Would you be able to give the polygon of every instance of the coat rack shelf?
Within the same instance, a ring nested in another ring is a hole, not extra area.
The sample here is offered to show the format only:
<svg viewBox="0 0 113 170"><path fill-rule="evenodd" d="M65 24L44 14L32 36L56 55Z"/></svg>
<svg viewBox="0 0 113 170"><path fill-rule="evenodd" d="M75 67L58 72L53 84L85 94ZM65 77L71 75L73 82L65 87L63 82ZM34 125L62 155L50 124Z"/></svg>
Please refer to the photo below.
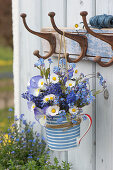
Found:
<svg viewBox="0 0 113 170"><path fill-rule="evenodd" d="M27 24L26 21L26 14L21 14L25 28L30 32L33 34L42 38L43 48L45 53L46 53L45 57L40 55L38 50L36 50L33 54L38 57L40 58L44 58L45 59L50 57L51 55L58 56L60 45L60 39L63 34L66 38L66 45L67 53L69 53L69 55L67 55L68 62L73 62L77 63L81 60L90 60L95 62L99 64L100 66L105 67L111 66L113 63L113 55L112 51L113 47L113 29L100 29L102 30L97 29L93 29L89 28L88 23L87 25L86 17L88 13L86 11L82 11L80 14L82 17L85 28L86 29L80 29L76 31L75 28L69 29L71 28L65 28L59 29L56 25L54 18L55 14L53 11L48 14L50 18L53 28L43 28L40 32L36 32L30 29ZM61 51L62 55L64 53L63 48Z"/></svg>

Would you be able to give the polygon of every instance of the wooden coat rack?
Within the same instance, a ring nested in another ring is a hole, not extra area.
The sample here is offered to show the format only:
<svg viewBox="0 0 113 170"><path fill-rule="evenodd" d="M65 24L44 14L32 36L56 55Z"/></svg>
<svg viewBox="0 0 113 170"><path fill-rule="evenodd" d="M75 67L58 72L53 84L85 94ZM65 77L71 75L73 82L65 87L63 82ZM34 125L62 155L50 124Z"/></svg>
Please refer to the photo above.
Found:
<svg viewBox="0 0 113 170"><path fill-rule="evenodd" d="M82 32L77 32L79 31L72 33L68 32L64 32L59 29L56 25L54 19L55 14L54 12L50 12L48 15L50 16L51 23L55 31L59 34L63 35L68 38L75 41L79 44L81 48L81 52L79 56L75 59L70 58L68 53L67 58L68 62L72 63L72 62L76 63L83 59L87 54L88 45L87 36ZM46 59L48 58L55 53L56 47L56 38L54 34L50 32L46 33L47 32L36 32L30 29L27 24L26 21L26 17L27 15L23 13L21 16L23 20L24 25L27 30L33 34L42 38L48 41L50 46L50 50L47 55L43 56L40 55L38 50L34 51L34 53L33 54L39 58L43 58ZM88 34L90 34L95 37L109 44L112 48L113 51L113 37L112 33L97 33L93 31L89 27L86 20L86 15L87 17L88 13L87 11L83 11L79 14L82 16L83 22ZM113 63L113 57L107 62L103 62L101 59L103 58L100 56L95 56L93 60L93 61L97 63L101 66L104 67L108 67L112 65Z"/></svg>

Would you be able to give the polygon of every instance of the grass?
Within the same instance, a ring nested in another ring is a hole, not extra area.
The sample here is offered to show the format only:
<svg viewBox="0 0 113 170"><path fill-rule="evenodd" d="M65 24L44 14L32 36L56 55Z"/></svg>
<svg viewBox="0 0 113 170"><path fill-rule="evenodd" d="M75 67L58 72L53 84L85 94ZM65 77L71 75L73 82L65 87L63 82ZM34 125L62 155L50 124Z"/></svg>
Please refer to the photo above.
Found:
<svg viewBox="0 0 113 170"><path fill-rule="evenodd" d="M0 46L0 73L8 72L12 72L13 68L12 64L13 58L13 52L12 48L8 47ZM9 95L10 92L10 94L13 93L13 80L11 79L0 79L0 94L1 98L3 96L4 98L4 95ZM0 110L0 131L2 131L6 132L6 131L8 127L8 116L12 116L12 119L11 119L13 122L13 117L14 113L13 112L9 113L8 108L3 108L5 109ZM0 169L1 170L1 166Z"/></svg>
<svg viewBox="0 0 113 170"><path fill-rule="evenodd" d="M14 112L10 112L9 113L8 108L7 108L0 110L0 131L2 131L7 132L9 121L8 117L12 116L11 117L11 122L15 121L14 120L13 116L14 114Z"/></svg>
<svg viewBox="0 0 113 170"><path fill-rule="evenodd" d="M11 47L6 47L0 46L0 60L5 60L6 61L13 60L13 51Z"/></svg>
<svg viewBox="0 0 113 170"><path fill-rule="evenodd" d="M7 72L12 72L13 68L12 64L13 58L13 52L12 48L8 47L6 47L0 46L0 73Z"/></svg>
<svg viewBox="0 0 113 170"><path fill-rule="evenodd" d="M9 92L13 92L14 89L13 84L13 80L11 79L1 79L0 82L0 93Z"/></svg>

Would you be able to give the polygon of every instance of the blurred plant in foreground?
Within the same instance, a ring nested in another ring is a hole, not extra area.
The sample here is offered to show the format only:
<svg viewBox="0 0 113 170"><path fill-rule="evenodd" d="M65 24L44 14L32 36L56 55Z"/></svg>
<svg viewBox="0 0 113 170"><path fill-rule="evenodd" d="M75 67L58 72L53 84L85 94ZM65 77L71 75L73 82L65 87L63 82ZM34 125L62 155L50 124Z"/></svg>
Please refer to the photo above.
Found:
<svg viewBox="0 0 113 170"><path fill-rule="evenodd" d="M59 169L59 170L63 169L68 170L70 169L70 165L68 163L64 162L62 162L62 166L63 168L62 169L56 157L54 160L54 164L51 164L50 159L49 153L49 149L46 146L45 138L40 136L40 134L36 132L33 131L33 127L35 123L36 122L31 123L27 123L27 122L24 118L24 114L21 114L19 119L16 115L15 117L15 123L14 123L7 129L7 133L5 133L1 132L0 137L0 166L5 169L5 168L17 170L22 170L26 169L31 170L38 170L38 169L42 170Z"/></svg>

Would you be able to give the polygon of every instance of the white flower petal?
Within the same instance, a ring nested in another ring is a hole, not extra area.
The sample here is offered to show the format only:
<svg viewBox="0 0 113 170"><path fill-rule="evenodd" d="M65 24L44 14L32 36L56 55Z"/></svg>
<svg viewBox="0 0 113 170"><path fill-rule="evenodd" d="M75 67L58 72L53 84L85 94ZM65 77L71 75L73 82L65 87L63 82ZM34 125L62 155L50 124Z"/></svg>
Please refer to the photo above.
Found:
<svg viewBox="0 0 113 170"><path fill-rule="evenodd" d="M59 114L59 108L60 110L59 106L55 105L53 106L49 106L46 111L46 115L49 115L54 116L58 114Z"/></svg>
<svg viewBox="0 0 113 170"><path fill-rule="evenodd" d="M76 114L77 112L77 108L75 106L71 108L69 108L69 112L72 114Z"/></svg>
<svg viewBox="0 0 113 170"><path fill-rule="evenodd" d="M39 123L43 126L47 125L46 124L46 116L44 115L43 117L39 119Z"/></svg>
<svg viewBox="0 0 113 170"><path fill-rule="evenodd" d="M59 75L53 74L50 76L50 82L55 83L57 83L59 81L58 76Z"/></svg>
<svg viewBox="0 0 113 170"><path fill-rule="evenodd" d="M75 81L69 80L66 82L66 87L71 87L75 86Z"/></svg>

